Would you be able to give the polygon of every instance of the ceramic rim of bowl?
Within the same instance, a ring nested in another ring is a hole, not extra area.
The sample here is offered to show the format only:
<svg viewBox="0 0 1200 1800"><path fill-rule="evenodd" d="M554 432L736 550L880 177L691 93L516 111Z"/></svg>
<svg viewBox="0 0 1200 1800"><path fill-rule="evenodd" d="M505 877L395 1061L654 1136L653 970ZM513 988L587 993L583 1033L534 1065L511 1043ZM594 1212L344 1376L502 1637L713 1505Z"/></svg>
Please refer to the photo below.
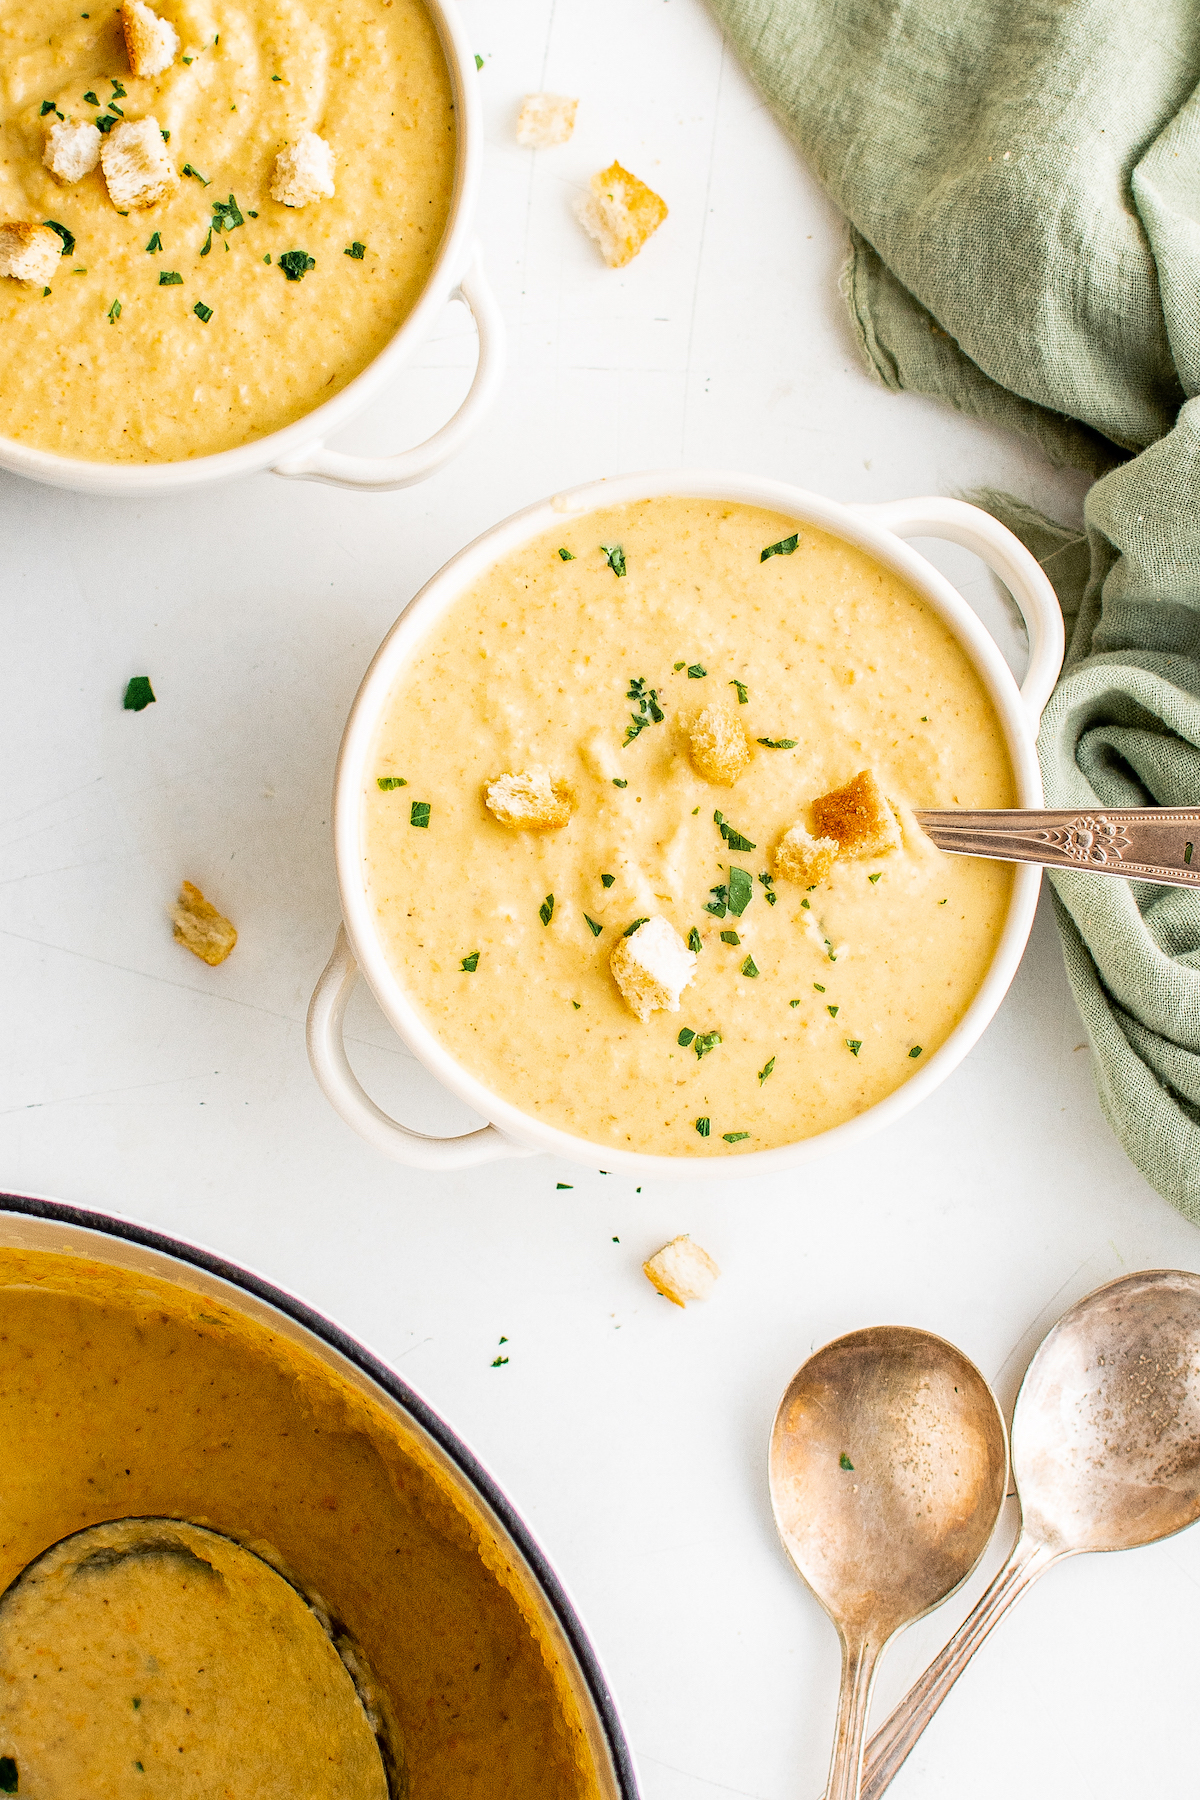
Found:
<svg viewBox="0 0 1200 1800"><path fill-rule="evenodd" d="M363 870L362 793L377 729L395 682L421 641L469 586L501 559L554 526L601 508L672 496L733 502L773 510L801 525L809 523L861 548L910 584L950 629L978 672L1001 724L1021 807L1041 807L1043 798L1034 734L1016 682L995 641L951 583L903 540L840 502L766 478L717 471L663 470L600 479L534 504L488 530L446 563L407 605L375 654L352 705L338 755L334 787L333 843L343 918L351 949L378 1003L395 1031L440 1083L513 1142L533 1150L640 1177L718 1178L778 1172L842 1148L900 1117L941 1083L965 1057L995 1015L1017 970L1033 923L1042 870L1037 865L1017 865L1005 922L987 973L957 1025L921 1069L882 1099L840 1125L775 1148L714 1157L665 1155L604 1145L547 1124L487 1088L456 1059L422 1017L387 960L373 917Z"/></svg>
<svg viewBox="0 0 1200 1800"><path fill-rule="evenodd" d="M610 1800L639 1800L639 1787L626 1733L608 1679L575 1604L546 1555L499 1481L421 1394L335 1322L260 1275L196 1245L113 1215L39 1197L0 1192L0 1247L34 1248L94 1257L126 1270L135 1268L181 1287L180 1269L221 1285L220 1299L256 1324L271 1324L334 1369L343 1364L368 1396L388 1402L425 1438L441 1462L451 1470L503 1540L509 1541L539 1597L575 1668L563 1668L582 1710L591 1709L588 1737L598 1762L597 1775ZM70 1240L79 1232L126 1247L126 1258ZM15 1220L33 1221L28 1243L15 1244L4 1231ZM49 1243L38 1227L49 1227Z"/></svg>
<svg viewBox="0 0 1200 1800"><path fill-rule="evenodd" d="M0 435L0 468L45 484L114 497L171 492L261 472L285 458L293 458L349 423L405 364L428 335L457 281L465 275L482 171L483 143L482 105L473 54L452 0L421 0L433 22L450 75L458 132L454 183L442 243L418 300L378 355L337 394L288 425L240 446L199 457L165 462L117 463L67 457Z"/></svg>

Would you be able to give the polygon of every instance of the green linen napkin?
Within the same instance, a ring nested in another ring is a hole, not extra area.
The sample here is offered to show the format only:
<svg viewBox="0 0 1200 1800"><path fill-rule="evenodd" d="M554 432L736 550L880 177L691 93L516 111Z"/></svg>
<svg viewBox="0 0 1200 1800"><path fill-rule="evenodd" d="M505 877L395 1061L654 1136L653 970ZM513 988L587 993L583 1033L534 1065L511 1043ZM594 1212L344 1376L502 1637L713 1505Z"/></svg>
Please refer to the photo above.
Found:
<svg viewBox="0 0 1200 1800"><path fill-rule="evenodd" d="M1048 806L1200 804L1200 80L1200 9L1195 0L709 0L726 31L852 226L844 292L867 363L887 386L939 395L962 411L1035 436L1054 461L1077 465L1097 477L1085 500L1085 538L1000 495L981 497L1035 551L1056 587L1068 622L1069 658L1039 735ZM1070 982L1090 1036L1101 1106L1131 1159L1162 1194L1200 1224L1200 893L1057 871L1052 878Z"/></svg>

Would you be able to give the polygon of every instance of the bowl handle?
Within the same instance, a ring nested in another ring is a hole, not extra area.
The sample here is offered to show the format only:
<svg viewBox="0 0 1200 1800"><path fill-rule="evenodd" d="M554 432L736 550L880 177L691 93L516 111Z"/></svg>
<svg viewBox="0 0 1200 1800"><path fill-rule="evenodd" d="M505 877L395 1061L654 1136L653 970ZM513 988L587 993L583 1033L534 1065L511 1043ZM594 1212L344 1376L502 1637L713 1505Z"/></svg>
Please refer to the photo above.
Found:
<svg viewBox="0 0 1200 1800"><path fill-rule="evenodd" d="M348 1062L344 1041L344 1014L360 972L342 925L329 961L316 986L309 1006L306 1035L309 1058L319 1086L343 1121L376 1149L409 1166L432 1170L458 1169L504 1158L536 1154L508 1139L493 1124L457 1137L436 1137L410 1130L389 1117L365 1093Z"/></svg>
<svg viewBox="0 0 1200 1800"><path fill-rule="evenodd" d="M951 498L933 496L876 504L854 504L847 509L904 539L934 537L955 542L977 554L1010 591L1025 622L1030 644L1029 665L1019 691L1035 733L1044 707L1058 679L1065 650L1065 634L1062 613L1055 591L1035 558L1010 530L989 514L971 504Z"/></svg>
<svg viewBox="0 0 1200 1800"><path fill-rule="evenodd" d="M481 254L476 244L467 270L448 298L463 301L474 318L479 340L477 368L469 391L454 416L424 443L388 457L366 457L330 450L322 443L313 444L275 466L273 473L289 478L319 481L346 488L364 490L399 489L420 482L454 456L472 434L495 397L503 377L505 356L505 328L498 304L483 272Z"/></svg>

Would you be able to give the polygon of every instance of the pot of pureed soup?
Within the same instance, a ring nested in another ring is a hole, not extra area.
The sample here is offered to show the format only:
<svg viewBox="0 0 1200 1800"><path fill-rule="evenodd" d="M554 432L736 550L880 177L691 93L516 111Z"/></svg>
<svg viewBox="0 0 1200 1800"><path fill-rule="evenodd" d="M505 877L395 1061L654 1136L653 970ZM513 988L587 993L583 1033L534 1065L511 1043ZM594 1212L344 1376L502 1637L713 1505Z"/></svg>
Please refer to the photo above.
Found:
<svg viewBox="0 0 1200 1800"><path fill-rule="evenodd" d="M1062 661L1063 627L1055 594L1034 559L1002 525L973 506L942 498L853 507L758 477L670 471L601 481L534 506L489 531L447 565L404 611L369 667L346 726L335 781L334 842L344 924L309 1011L309 1053L320 1085L344 1120L382 1151L415 1166L443 1169L542 1150L639 1176L718 1177L792 1167L894 1120L951 1073L999 1008L1032 927L1040 870L941 854L915 823L920 808L1040 806L1035 730ZM428 1070L488 1123L458 1138L434 1138L390 1118L364 1093L346 1058L341 1020L360 970L391 1023ZM975 550L1010 589L1028 625L1031 663L1020 689L986 630L951 584L903 539L945 537Z"/></svg>
<svg viewBox="0 0 1200 1800"><path fill-rule="evenodd" d="M349 0L335 8L310 0L125 0L121 7L81 13L53 0L31 0L9 24L10 80L0 99L0 467L51 484L107 495L162 493L263 470L355 488L398 488L423 479L459 449L491 403L503 374L504 330L472 237L484 145L476 66L452 0ZM479 359L471 388L455 416L426 442L393 456L363 457L329 450L325 442L373 400L420 346L450 299L464 302L478 325Z"/></svg>
<svg viewBox="0 0 1200 1800"><path fill-rule="evenodd" d="M403 1800L408 1793L451 1799L637 1800L636 1775L608 1685L584 1628L549 1563L496 1481L421 1396L330 1321L265 1281L198 1248L99 1213L11 1195L0 1197L1 1437L7 1474L0 1566L0 1759L6 1791L58 1800L131 1791L159 1800L251 1792L263 1800Z"/></svg>

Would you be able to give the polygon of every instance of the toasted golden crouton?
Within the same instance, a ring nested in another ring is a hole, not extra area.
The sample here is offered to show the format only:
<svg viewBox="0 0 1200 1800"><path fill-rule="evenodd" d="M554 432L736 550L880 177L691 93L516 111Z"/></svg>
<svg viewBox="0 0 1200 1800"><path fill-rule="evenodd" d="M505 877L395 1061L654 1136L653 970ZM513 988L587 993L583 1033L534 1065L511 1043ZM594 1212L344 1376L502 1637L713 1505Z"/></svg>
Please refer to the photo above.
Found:
<svg viewBox="0 0 1200 1800"><path fill-rule="evenodd" d="M155 205L175 187L177 178L163 141L161 130L155 118L148 116L140 120L117 125L103 141L100 158L109 196L115 206L124 210L140 210Z"/></svg>
<svg viewBox="0 0 1200 1800"><path fill-rule="evenodd" d="M718 785L733 786L749 764L750 752L743 727L730 708L720 703L712 703L700 713L690 732L690 747L693 764L705 780Z"/></svg>
<svg viewBox="0 0 1200 1800"><path fill-rule="evenodd" d="M573 133L578 103L577 99L546 93L526 95L517 121L516 136L518 143L525 147L546 148L566 143Z"/></svg>
<svg viewBox="0 0 1200 1800"><path fill-rule="evenodd" d="M672 1240L643 1264L643 1271L657 1291L676 1305L684 1307L689 1300L707 1300L722 1272L712 1257L684 1233Z"/></svg>
<svg viewBox="0 0 1200 1800"><path fill-rule="evenodd" d="M49 227L32 222L0 221L0 276L45 285L49 283L57 271L58 261L63 249L63 240Z"/></svg>
<svg viewBox="0 0 1200 1800"><path fill-rule="evenodd" d="M511 829L529 831L552 831L566 825L571 817L573 795L565 782L553 778L548 770L538 767L523 772L503 774L484 788L485 804L499 822Z"/></svg>
<svg viewBox="0 0 1200 1800"><path fill-rule="evenodd" d="M280 203L295 208L302 207L335 194L333 153L331 146L316 133L306 132L277 155L270 189L271 197Z"/></svg>
<svg viewBox="0 0 1200 1800"><path fill-rule="evenodd" d="M56 121L49 127L42 162L63 185L75 184L99 164L102 142L101 133L94 124L87 122Z"/></svg>
<svg viewBox="0 0 1200 1800"><path fill-rule="evenodd" d="M837 840L831 837L813 838L801 824L796 823L784 834L774 851L774 869L778 878L798 881L807 887L814 886L826 877L839 853L840 846Z"/></svg>
<svg viewBox="0 0 1200 1800"><path fill-rule="evenodd" d="M232 923L217 911L194 884L184 879L176 905L172 909L175 940L211 966L216 966L226 959L236 944L238 935Z"/></svg>
<svg viewBox="0 0 1200 1800"><path fill-rule="evenodd" d="M136 77L154 77L164 72L172 63L179 50L180 40L174 27L156 14L143 0L124 0L120 13L130 70Z"/></svg>
<svg viewBox="0 0 1200 1800"><path fill-rule="evenodd" d="M589 234L598 241L605 262L611 267L621 267L629 263L667 216L668 209L661 197L615 161L610 167L591 178L590 193L579 198L575 205L576 216Z"/></svg>
<svg viewBox="0 0 1200 1800"><path fill-rule="evenodd" d="M818 832L837 841L843 854L858 857L877 855L899 848L901 840L898 822L872 771L863 769L848 785L813 801L813 816Z"/></svg>
<svg viewBox="0 0 1200 1800"><path fill-rule="evenodd" d="M679 1012L679 995L692 978L697 959L668 921L659 915L640 922L637 929L619 939L610 957L610 969L625 1001L640 1021L645 1023L655 1009Z"/></svg>

